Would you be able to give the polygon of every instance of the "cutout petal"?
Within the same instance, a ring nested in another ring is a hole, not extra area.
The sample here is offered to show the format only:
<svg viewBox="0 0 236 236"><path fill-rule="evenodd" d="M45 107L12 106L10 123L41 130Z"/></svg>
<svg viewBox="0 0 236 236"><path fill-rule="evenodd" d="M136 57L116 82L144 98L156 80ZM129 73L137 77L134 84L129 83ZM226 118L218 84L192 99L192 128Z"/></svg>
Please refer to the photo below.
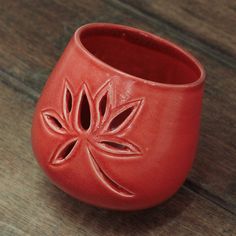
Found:
<svg viewBox="0 0 236 236"><path fill-rule="evenodd" d="M84 93L82 96L80 107L80 123L81 127L85 130L88 130L90 126L91 118L89 102L88 103L87 95Z"/></svg>
<svg viewBox="0 0 236 236"><path fill-rule="evenodd" d="M107 111L107 100L108 94L106 93L101 99L99 103L99 112L102 117L104 117L104 116Z"/></svg>
<svg viewBox="0 0 236 236"><path fill-rule="evenodd" d="M112 90L112 83L110 80L106 82L97 93L95 97L96 115L97 122L96 123L97 127L100 128L102 124L107 118L109 114L112 107L113 101L114 100L112 96L113 95Z"/></svg>
<svg viewBox="0 0 236 236"><path fill-rule="evenodd" d="M120 156L124 157L137 156L141 156L141 152L139 148L134 144L129 142L126 140L122 138L117 137L101 136L100 136L99 140L96 140L96 148L100 151L104 152L113 156Z"/></svg>
<svg viewBox="0 0 236 236"><path fill-rule="evenodd" d="M120 132L125 132L127 127L131 125L136 117L141 106L142 102L142 100L137 100L122 105L113 110L110 119L106 122L105 129L105 133L112 133L112 134Z"/></svg>
<svg viewBox="0 0 236 236"><path fill-rule="evenodd" d="M62 145L58 148L53 156L50 161L51 163L51 164L55 165L60 164L64 162L70 158L71 157L72 157L73 152L78 141L77 139L72 139Z"/></svg>
<svg viewBox="0 0 236 236"><path fill-rule="evenodd" d="M115 117L113 118L108 127L108 130L113 130L119 127L128 117L132 112L133 111L133 107L131 107L127 108L127 109L123 111Z"/></svg>
<svg viewBox="0 0 236 236"><path fill-rule="evenodd" d="M91 94L86 85L87 84L83 84L80 92L78 98L77 102L74 117L75 115L75 119L74 120L75 124L74 124L76 128L79 132L84 131L90 131L93 129L94 121L94 105L91 96Z"/></svg>
<svg viewBox="0 0 236 236"><path fill-rule="evenodd" d="M74 100L72 91L68 82L66 81L64 86L63 103L63 112L64 116L67 121L69 120L69 116L73 108L73 100Z"/></svg>
<svg viewBox="0 0 236 236"><path fill-rule="evenodd" d="M64 134L66 133L66 127L64 122L55 111L51 110L46 110L42 112L42 115L44 123L49 130L55 132L55 133Z"/></svg>

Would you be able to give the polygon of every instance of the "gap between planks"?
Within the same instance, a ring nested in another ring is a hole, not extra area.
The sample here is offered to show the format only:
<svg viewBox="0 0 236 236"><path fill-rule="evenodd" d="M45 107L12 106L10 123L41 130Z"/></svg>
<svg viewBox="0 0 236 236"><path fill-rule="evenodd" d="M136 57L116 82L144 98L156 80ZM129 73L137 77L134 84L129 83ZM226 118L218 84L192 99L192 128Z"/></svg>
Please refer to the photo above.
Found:
<svg viewBox="0 0 236 236"><path fill-rule="evenodd" d="M183 186L193 192L205 199L211 202L217 206L225 210L233 215L236 215L236 207L231 205L221 198L211 193L194 182L187 178ZM11 89L23 94L28 98L32 100L35 104L40 97L40 93L31 88L23 83L21 80L14 77L8 73L1 70L0 71L0 81Z"/></svg>

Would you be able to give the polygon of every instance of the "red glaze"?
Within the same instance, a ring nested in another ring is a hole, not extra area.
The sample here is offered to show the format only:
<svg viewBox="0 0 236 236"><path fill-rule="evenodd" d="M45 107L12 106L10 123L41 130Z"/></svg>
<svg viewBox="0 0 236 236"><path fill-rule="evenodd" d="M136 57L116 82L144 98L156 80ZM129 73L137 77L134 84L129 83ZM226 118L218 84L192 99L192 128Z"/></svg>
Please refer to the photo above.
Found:
<svg viewBox="0 0 236 236"><path fill-rule="evenodd" d="M160 203L172 196L179 188L185 179L192 165L198 140L204 77L204 70L197 60L175 45L161 38L134 28L119 25L98 23L85 25L76 31L50 76L38 102L33 120L32 135L32 143L34 152L40 165L49 177L58 187L79 200L101 207L124 210L132 210L146 208Z"/></svg>

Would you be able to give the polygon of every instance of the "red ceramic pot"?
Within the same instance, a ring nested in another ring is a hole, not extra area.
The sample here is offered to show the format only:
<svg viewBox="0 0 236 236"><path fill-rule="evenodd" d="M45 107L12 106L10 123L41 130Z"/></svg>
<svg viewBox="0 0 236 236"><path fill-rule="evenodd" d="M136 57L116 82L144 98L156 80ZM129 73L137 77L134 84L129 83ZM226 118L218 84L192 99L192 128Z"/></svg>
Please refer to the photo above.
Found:
<svg viewBox="0 0 236 236"><path fill-rule="evenodd" d="M72 196L88 203L101 207L124 210L132 210L146 208L161 203L175 193L184 181L192 165L198 140L204 77L204 70L197 60L185 51L170 42L151 34L137 29L119 25L98 23L85 25L76 31L50 76L38 102L33 121L32 134L32 142L34 152L40 165L52 181L60 188Z"/></svg>

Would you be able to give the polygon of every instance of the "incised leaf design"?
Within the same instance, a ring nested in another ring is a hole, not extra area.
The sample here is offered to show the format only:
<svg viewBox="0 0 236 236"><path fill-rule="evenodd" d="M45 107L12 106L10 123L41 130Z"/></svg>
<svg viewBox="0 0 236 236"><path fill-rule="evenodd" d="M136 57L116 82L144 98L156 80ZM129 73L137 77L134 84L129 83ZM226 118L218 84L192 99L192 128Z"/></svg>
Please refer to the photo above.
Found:
<svg viewBox="0 0 236 236"><path fill-rule="evenodd" d="M129 140L126 140L125 135L132 126L141 109L143 103L143 99L138 99L126 102L118 106L115 103L114 88L111 79L104 83L93 97L87 84L83 83L76 94L67 80L65 80L62 101L62 113L49 109L42 110L42 118L44 125L48 131L57 135L66 135L67 141L60 144L54 151L50 160L50 164L55 166L62 165L72 158L76 158L74 152L81 147L87 149L88 157L93 168L99 179L107 188L121 196L126 197L133 197L134 193L118 183L110 177L104 169L100 165L93 152L98 152L104 156L108 155L112 158L126 158L133 157L137 158L142 156L142 152L138 146Z"/></svg>

